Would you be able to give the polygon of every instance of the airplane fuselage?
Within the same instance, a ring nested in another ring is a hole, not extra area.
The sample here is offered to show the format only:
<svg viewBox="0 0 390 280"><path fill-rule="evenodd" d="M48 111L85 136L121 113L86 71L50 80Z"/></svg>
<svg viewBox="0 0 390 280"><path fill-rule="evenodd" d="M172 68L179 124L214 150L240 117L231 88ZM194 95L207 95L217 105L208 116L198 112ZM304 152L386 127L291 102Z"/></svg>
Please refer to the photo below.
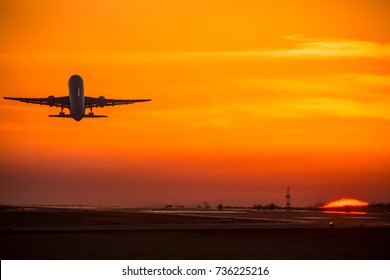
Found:
<svg viewBox="0 0 390 280"><path fill-rule="evenodd" d="M83 79L78 75L74 75L72 76L71 76L68 83L69 87L69 96L70 110L70 114L75 121L80 121L83 117L85 113L85 107L84 86Z"/></svg>

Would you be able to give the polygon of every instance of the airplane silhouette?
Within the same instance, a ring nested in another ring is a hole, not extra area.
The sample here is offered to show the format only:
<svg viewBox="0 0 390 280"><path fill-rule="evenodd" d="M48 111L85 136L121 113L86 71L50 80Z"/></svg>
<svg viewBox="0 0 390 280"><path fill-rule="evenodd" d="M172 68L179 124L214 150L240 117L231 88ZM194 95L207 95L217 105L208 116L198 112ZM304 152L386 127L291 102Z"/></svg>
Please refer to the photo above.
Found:
<svg viewBox="0 0 390 280"><path fill-rule="evenodd" d="M46 98L30 98L8 97L3 97L4 99L13 100L29 103L43 105L47 105L51 107L61 107L61 112L57 115L49 115L49 117L72 118L77 121L79 121L84 118L95 118L108 117L104 115L95 115L92 110L97 107L124 105L140 102L147 102L153 99L106 99L103 95L97 98L84 96L84 83L82 78L78 75L72 75L70 78L68 83L69 87L69 96L55 97L51 95ZM63 113L64 108L68 108L70 113L68 114ZM85 109L87 108L91 109L89 113L85 115Z"/></svg>

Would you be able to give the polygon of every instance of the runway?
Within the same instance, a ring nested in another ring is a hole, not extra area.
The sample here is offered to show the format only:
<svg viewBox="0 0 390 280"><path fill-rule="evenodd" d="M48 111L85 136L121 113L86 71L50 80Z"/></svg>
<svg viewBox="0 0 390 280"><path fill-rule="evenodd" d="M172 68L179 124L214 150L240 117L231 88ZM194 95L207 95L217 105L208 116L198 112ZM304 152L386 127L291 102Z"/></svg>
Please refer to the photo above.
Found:
<svg viewBox="0 0 390 280"><path fill-rule="evenodd" d="M261 211L243 210L231 212L217 211L182 211L158 212L142 209L89 210L71 209L35 209L27 211L0 211L0 246L2 259L388 259L390 255L390 237L389 215L385 213L328 213L308 211ZM329 222L333 222L334 226L330 227Z"/></svg>

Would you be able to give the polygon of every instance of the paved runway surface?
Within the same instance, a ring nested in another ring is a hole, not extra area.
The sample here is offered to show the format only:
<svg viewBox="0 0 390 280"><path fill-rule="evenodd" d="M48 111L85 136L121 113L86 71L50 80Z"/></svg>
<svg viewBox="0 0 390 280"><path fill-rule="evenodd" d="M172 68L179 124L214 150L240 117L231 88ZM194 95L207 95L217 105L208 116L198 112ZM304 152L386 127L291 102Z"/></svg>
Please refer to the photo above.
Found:
<svg viewBox="0 0 390 280"><path fill-rule="evenodd" d="M30 209L7 209L0 212L0 253L2 259L388 259L390 255L390 215L386 213L339 213L311 211L255 211L247 209L228 211L200 211L196 210L180 211L133 209L67 209L69 210L34 208Z"/></svg>

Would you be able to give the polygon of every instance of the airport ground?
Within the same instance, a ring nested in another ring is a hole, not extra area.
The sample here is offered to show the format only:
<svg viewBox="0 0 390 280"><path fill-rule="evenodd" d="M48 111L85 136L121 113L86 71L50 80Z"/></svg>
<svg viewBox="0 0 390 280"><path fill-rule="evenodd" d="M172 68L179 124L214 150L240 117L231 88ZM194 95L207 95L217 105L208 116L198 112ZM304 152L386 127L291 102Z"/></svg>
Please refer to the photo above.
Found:
<svg viewBox="0 0 390 280"><path fill-rule="evenodd" d="M35 208L3 208L0 212L0 259L390 259L390 215L386 213L341 213L310 211L256 211L247 209L219 210L175 209L58 209L33 207Z"/></svg>

